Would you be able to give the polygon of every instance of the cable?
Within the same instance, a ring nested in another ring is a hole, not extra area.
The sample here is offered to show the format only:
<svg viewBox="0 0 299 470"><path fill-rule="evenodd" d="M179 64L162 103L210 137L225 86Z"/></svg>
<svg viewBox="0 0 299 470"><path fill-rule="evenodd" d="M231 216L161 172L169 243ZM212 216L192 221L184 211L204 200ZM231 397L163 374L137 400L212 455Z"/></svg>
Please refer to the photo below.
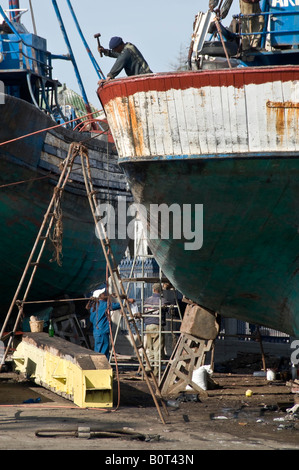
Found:
<svg viewBox="0 0 299 470"><path fill-rule="evenodd" d="M64 122L64 123L53 126L36 131L19 137L0 143L0 146L3 146L9 143L11 143L31 136L40 133L50 130L60 127L64 126L75 121L78 121L78 118L76 118L69 121ZM84 118L98 113L98 111L94 111L96 112L89 113L85 115L80 117L80 119L83 119Z"/></svg>
<svg viewBox="0 0 299 470"><path fill-rule="evenodd" d="M16 182L10 183L3 185L0 186L0 189L6 187L10 186L17 185L25 183L39 180L47 178L51 175L52 175L52 172L49 172L48 174L42 177L37 178L33 178L26 180L24 180Z"/></svg>

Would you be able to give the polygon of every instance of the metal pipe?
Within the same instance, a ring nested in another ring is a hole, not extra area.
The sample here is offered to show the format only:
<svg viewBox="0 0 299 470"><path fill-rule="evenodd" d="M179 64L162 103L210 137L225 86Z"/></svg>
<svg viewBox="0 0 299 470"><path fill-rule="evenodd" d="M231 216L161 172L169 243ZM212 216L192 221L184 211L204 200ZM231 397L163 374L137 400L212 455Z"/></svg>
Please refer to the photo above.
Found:
<svg viewBox="0 0 299 470"><path fill-rule="evenodd" d="M82 41L88 54L93 65L99 78L101 79L105 79L105 77L102 71L93 55L87 42L82 32L81 28L79 24L73 8L70 0L67 0L67 3L73 18L78 31Z"/></svg>
<svg viewBox="0 0 299 470"><path fill-rule="evenodd" d="M37 31L35 19L34 13L31 0L29 0L30 9L32 22L34 33L36 35L37 35Z"/></svg>

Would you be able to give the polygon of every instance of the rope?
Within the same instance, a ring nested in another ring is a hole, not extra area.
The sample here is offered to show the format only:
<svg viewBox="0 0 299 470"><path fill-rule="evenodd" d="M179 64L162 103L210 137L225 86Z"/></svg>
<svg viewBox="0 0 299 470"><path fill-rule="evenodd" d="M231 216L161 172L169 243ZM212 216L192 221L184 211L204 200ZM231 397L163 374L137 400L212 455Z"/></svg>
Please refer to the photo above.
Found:
<svg viewBox="0 0 299 470"><path fill-rule="evenodd" d="M223 38L219 24L219 21L217 17L215 18L215 22L218 34L219 34L221 41L225 54L226 58L228 62L229 68L232 69L232 67L227 51L226 47L225 42L223 39Z"/></svg>
<svg viewBox="0 0 299 470"><path fill-rule="evenodd" d="M60 127L64 126L75 121L78 121L78 118L76 118L65 122L61 124L56 125L33 132L4 142L0 143L0 146L3 146L10 143L29 137L46 131L54 129ZM98 111L94 111L96 112L89 113L85 115L80 117L80 119L83 119L84 118L92 115L98 113Z"/></svg>
<svg viewBox="0 0 299 470"><path fill-rule="evenodd" d="M52 233L53 234L49 234L49 238L53 245L54 249L54 251L52 257L49 261L52 262L56 261L56 262L58 266L62 266L62 241L63 231L62 212L61 205L60 201L59 201L56 208L54 212L55 221L54 226Z"/></svg>
<svg viewBox="0 0 299 470"><path fill-rule="evenodd" d="M53 173L49 172L48 174L42 177L27 179L29 180L22 180L17 182L5 184L4 185L0 185L0 189L3 188L15 185L17 185L25 183L39 180L47 178Z"/></svg>
<svg viewBox="0 0 299 470"><path fill-rule="evenodd" d="M67 124L71 123L78 120L78 118L71 120L61 124L46 128L27 134L16 138L0 143L0 147L5 145L31 136L40 133L45 132L49 130L64 126ZM11 186L39 180L44 179L50 177L48 176L54 173L50 172L45 176L36 178L34 178L26 180L22 180L17 182L9 183L4 185L0 185L0 189L3 188ZM90 137L82 142L86 142L93 139L94 138L98 137L98 135L107 133L108 135L109 130L105 131L97 132L94 136ZM98 111L92 113L90 113L83 116L79 119L98 113ZM74 130L76 130L78 126L79 125L77 125ZM79 167L78 170L80 169Z"/></svg>
<svg viewBox="0 0 299 470"><path fill-rule="evenodd" d="M111 302L111 298L108 292L107 307L107 312L106 310L109 326L111 343L113 351L115 362L116 375L118 388L118 399L117 404L115 410L119 410L118 409L120 405L120 382L118 365L114 342L113 340L113 336L111 322L110 308ZM109 275L108 264L106 264L106 285L107 291L109 288ZM108 252L109 254L109 249Z"/></svg>

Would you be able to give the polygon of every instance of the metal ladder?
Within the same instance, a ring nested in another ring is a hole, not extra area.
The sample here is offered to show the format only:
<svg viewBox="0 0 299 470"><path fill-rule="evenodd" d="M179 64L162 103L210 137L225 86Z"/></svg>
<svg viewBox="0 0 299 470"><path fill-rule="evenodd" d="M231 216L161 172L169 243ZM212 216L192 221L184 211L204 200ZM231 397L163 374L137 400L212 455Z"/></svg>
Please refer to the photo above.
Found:
<svg viewBox="0 0 299 470"><path fill-rule="evenodd" d="M115 294L121 307L121 312L131 336L132 343L141 368L142 368L147 385L152 396L162 423L166 424L157 397L161 400L162 407L167 415L169 414L159 389L157 381L150 364L144 347L121 279L118 271L116 262L112 252L110 242L101 219L97 214L97 205L96 192L93 187L89 161L88 150L80 143L73 142L70 146L68 154L63 163L62 171L42 223L18 286L9 309L0 334L0 340L3 339L5 329L15 306L19 309L14 325L13 329L9 334L9 340L1 361L0 368L0 372L4 363L11 345L12 340L16 331L23 313L23 307L26 300L35 274L55 220L55 211L59 204L66 184L72 169L73 164L76 157L80 156L84 180L87 194L92 214L96 227L100 227L103 236L99 237L108 268L113 284ZM22 300L18 300L23 285L28 274L30 277ZM152 379L156 389L156 395L147 374L147 372ZM131 324L134 328L137 339L137 343L130 328ZM35 260L33 259L37 251L39 251ZM146 369L143 360L145 360Z"/></svg>

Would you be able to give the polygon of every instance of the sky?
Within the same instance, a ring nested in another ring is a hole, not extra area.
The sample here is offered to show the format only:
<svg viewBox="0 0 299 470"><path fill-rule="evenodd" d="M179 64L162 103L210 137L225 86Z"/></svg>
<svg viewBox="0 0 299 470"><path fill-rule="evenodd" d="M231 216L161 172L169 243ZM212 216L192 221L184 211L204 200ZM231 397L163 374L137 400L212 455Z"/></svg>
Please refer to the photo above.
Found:
<svg viewBox="0 0 299 470"><path fill-rule="evenodd" d="M177 63L181 53L187 55L191 39L193 23L196 14L200 11L206 12L208 8L208 0L153 0L146 2L139 0L111 0L107 1L97 0L70 0L85 38L105 77L114 63L114 59L107 57L101 58L97 50L97 42L93 34L101 33L100 42L107 49L111 36L120 36L125 41L134 43L142 53L153 72L167 72L173 70L173 64ZM69 9L66 0L56 0L72 47L88 99L95 107L99 106L96 94L98 76L82 43ZM38 35L46 39L48 51L54 54L67 54L67 48L63 38L51 0L31 0ZM79 86L71 63L67 61L55 60L54 64L53 77L58 79L74 91L79 92ZM20 0L20 8L30 10L22 16L22 21L29 31L33 32L29 0ZM230 13L235 14L240 0L234 0ZM8 0L0 0L0 4L4 9L8 9Z"/></svg>

